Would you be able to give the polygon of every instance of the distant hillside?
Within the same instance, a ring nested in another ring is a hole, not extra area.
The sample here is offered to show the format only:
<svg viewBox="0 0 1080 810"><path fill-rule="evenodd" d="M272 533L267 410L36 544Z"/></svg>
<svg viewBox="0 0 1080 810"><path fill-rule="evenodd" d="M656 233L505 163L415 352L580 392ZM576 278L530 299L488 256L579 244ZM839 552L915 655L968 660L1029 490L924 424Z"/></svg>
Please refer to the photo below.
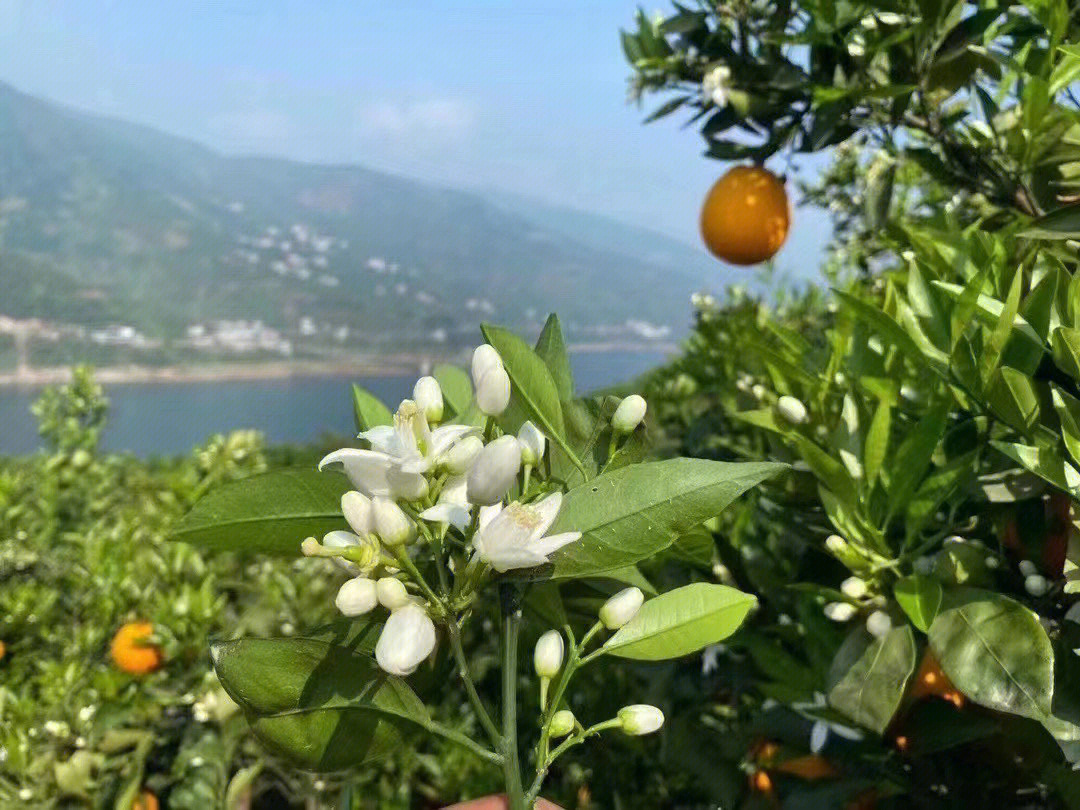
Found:
<svg viewBox="0 0 1080 810"><path fill-rule="evenodd" d="M383 343L473 338L479 317L525 326L556 310L574 337L618 339L630 319L682 332L689 318L688 295L715 278L718 267L687 246L659 235L600 218L504 196L497 199L433 186L355 166L314 165L269 158L227 157L195 143L124 122L90 115L28 96L0 82L0 281L9 293L0 299L0 315L64 322L94 329L120 323L133 327L150 342L201 345L219 320L259 321L292 345L329 343L368 349Z"/></svg>

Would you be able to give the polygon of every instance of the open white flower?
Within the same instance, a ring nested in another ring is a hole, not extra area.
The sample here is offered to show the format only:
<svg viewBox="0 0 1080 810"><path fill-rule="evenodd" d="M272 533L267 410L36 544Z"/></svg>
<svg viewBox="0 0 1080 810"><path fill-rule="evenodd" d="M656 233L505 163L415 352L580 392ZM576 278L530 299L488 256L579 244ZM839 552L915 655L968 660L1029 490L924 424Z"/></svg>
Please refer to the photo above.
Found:
<svg viewBox="0 0 1080 810"><path fill-rule="evenodd" d="M370 449L342 448L327 455L319 463L320 470L331 464L339 463L354 486L365 495L396 499L415 500L426 496L428 486L424 474L434 467L459 439L476 432L477 428L466 425L450 424L431 430L424 412L413 400L404 400L395 415L393 426L381 425L359 434L372 445Z"/></svg>
<svg viewBox="0 0 1080 810"><path fill-rule="evenodd" d="M436 634L434 623L423 608L414 604L409 604L392 611L381 633L375 649L376 660L381 669L390 674L400 676L411 674L435 650Z"/></svg>
<svg viewBox="0 0 1080 810"><path fill-rule="evenodd" d="M486 507L480 511L479 529L474 538L475 549L480 558L499 572L537 566L548 562L549 555L564 546L581 538L581 532L567 532L545 537L545 533L555 521L562 503L562 493L555 493L536 503L527 505L515 502L505 506L499 505Z"/></svg>
<svg viewBox="0 0 1080 810"><path fill-rule="evenodd" d="M428 522L448 524L462 530L467 526L470 516L470 505L467 499L467 478L463 475L448 478L440 492L437 503L421 512L419 516Z"/></svg>
<svg viewBox="0 0 1080 810"><path fill-rule="evenodd" d="M718 108L724 108L727 104L729 99L731 72L730 68L723 64L714 66L702 79L702 94Z"/></svg>

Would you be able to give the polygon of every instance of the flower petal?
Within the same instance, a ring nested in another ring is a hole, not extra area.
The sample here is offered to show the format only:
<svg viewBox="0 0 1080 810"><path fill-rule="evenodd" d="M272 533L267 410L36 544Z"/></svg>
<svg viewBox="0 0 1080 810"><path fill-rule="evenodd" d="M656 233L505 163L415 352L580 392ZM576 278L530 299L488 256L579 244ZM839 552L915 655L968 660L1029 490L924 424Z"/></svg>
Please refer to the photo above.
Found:
<svg viewBox="0 0 1080 810"><path fill-rule="evenodd" d="M531 549L508 547L502 547L489 554L481 554L481 558L500 573L515 569L535 567L544 564L547 560L543 555L535 553Z"/></svg>
<svg viewBox="0 0 1080 810"><path fill-rule="evenodd" d="M454 424L449 424L438 428L431 432L430 444L427 453L429 457L436 458L448 450L456 442L463 437L479 432L479 428L474 426Z"/></svg>
<svg viewBox="0 0 1080 810"><path fill-rule="evenodd" d="M529 507L539 514L540 519L539 523L532 533L533 538L541 538L554 522L561 508L563 496L561 492L556 492Z"/></svg>
<svg viewBox="0 0 1080 810"><path fill-rule="evenodd" d="M389 471L396 463L394 459L384 453L376 451L351 448L342 448L327 455L319 462L318 469L323 470L327 465L340 463L346 475L354 486L364 494L372 496L390 497L390 488L387 478Z"/></svg>
<svg viewBox="0 0 1080 810"><path fill-rule="evenodd" d="M580 532L567 532L545 537L530 544L529 549L546 557L564 546L579 540L582 536Z"/></svg>
<svg viewBox="0 0 1080 810"><path fill-rule="evenodd" d="M419 517L429 522L444 523L451 525L463 531L468 524L470 516L468 506L448 502L444 502L428 508L420 513Z"/></svg>
<svg viewBox="0 0 1080 810"><path fill-rule="evenodd" d="M379 425L359 433L358 438L368 441L372 449L377 451L386 453L391 455L395 455L398 449L396 435L393 427L389 425Z"/></svg>

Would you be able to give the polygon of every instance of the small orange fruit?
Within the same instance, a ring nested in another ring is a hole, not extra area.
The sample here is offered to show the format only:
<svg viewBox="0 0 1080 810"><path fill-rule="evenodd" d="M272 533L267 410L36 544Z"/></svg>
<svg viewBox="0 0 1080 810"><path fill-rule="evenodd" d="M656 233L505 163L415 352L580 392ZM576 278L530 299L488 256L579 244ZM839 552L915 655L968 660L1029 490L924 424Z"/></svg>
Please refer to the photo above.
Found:
<svg viewBox="0 0 1080 810"><path fill-rule="evenodd" d="M810 781L834 777L838 774L836 770L825 758L815 754L811 754L783 761L774 767L776 771Z"/></svg>
<svg viewBox="0 0 1080 810"><path fill-rule="evenodd" d="M4 658L6 654L6 646L4 642L0 640L0 661Z"/></svg>
<svg viewBox="0 0 1080 810"><path fill-rule="evenodd" d="M786 240L790 223L790 206L783 182L774 174L761 166L739 166L731 169L713 185L706 198L701 212L700 227L703 239L709 251L722 260L737 265L751 265L765 261L774 256Z"/></svg>
<svg viewBox="0 0 1080 810"><path fill-rule="evenodd" d="M144 790L132 801L131 810L159 810L159 802L155 794L148 790Z"/></svg>
<svg viewBox="0 0 1080 810"><path fill-rule="evenodd" d="M770 793L773 788L772 781L767 772L763 770L757 770L751 774L750 779L751 789L761 793Z"/></svg>
<svg viewBox="0 0 1080 810"><path fill-rule="evenodd" d="M153 625L148 622L131 622L122 626L113 637L110 648L110 655L117 668L129 674L138 675L151 673L160 668L163 662L163 654L158 646L145 643L153 633Z"/></svg>
<svg viewBox="0 0 1080 810"><path fill-rule="evenodd" d="M911 689L911 697L915 699L926 696L938 696L943 697L955 703L949 695L953 693L960 697L955 691L950 681L941 668L933 654L928 650L924 655L919 669Z"/></svg>

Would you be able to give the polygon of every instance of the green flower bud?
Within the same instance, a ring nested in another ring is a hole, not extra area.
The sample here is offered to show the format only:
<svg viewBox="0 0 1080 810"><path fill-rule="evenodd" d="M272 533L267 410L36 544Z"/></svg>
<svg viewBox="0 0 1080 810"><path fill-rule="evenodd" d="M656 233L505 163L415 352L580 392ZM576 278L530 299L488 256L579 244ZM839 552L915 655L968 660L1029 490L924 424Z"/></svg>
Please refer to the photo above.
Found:
<svg viewBox="0 0 1080 810"><path fill-rule="evenodd" d="M576 725L576 719L571 711L564 709L554 713L549 724L549 733L551 737L556 738L564 737L572 731Z"/></svg>
<svg viewBox="0 0 1080 810"><path fill-rule="evenodd" d="M660 729L664 721L664 716L660 709L650 705L638 704L625 707L619 710L617 717L621 724L622 729L627 735L638 736L650 734Z"/></svg>

